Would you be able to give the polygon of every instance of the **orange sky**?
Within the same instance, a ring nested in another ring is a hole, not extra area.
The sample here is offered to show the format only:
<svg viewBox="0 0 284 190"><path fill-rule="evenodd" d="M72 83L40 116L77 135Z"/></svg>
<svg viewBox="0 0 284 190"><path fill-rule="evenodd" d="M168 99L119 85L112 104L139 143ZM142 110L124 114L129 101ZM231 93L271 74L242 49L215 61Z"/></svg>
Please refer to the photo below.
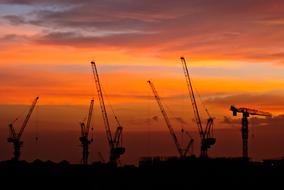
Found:
<svg viewBox="0 0 284 190"><path fill-rule="evenodd" d="M194 86L202 97L202 101L218 116L228 115L227 108L232 104L252 107L269 111L275 114L283 113L283 60L283 1L274 0L269 2L263 1L221 1L213 6L210 1L199 2L195 1L182 1L178 3L167 1L153 3L149 1L132 3L122 0L118 2L95 2L63 1L56 4L51 1L11 1L7 0L0 3L0 22L2 30L0 32L0 78L1 85L0 104L29 104L35 96L40 95L40 105L87 105L91 97L96 95L90 64L90 60L95 60L98 68L105 91L108 95L108 101L115 105L119 104L127 108L132 104L143 104L149 102L155 106L151 99L152 95L146 83L148 79L153 80L162 96L166 98L165 102L175 109L180 104L185 104L187 97L187 91L179 56L186 56Z"/></svg>
<svg viewBox="0 0 284 190"><path fill-rule="evenodd" d="M74 0L69 1L25 0L5 0L0 2L0 106L2 111L0 121L4 127L22 111L15 113L12 105L29 105L35 96L40 96L39 106L72 105L88 105L91 97L95 96L96 113L100 113L90 63L91 59L96 61L103 87L108 96L108 102L112 103L115 111L126 125L128 130L143 130L146 125L144 121L160 114L149 87L146 82L149 78L153 81L172 117L180 117L187 121L190 129L194 130L192 110L187 94L187 89L179 57L183 55L187 58L191 77L195 88L199 93L203 102L217 119L217 128L227 127L223 122L225 116L232 116L228 109L231 104L250 107L271 112L276 116L284 113L284 77L283 73L284 55L284 3L280 0L248 0L220 0L213 4L211 0L197 1L182 0L178 2L169 0L158 0L154 2L150 0L132 2L125 0L91 2ZM67 108L62 117L54 119L54 125L64 123L64 128L84 117L86 110L76 111ZM41 111L43 123L49 117L48 112ZM161 123L157 130L167 129ZM68 115L75 115L70 122ZM97 116L97 120L101 121L101 117ZM54 109L55 116L58 110ZM98 128L102 129L101 122ZM202 108L200 100L198 105ZM204 118L205 112L201 111Z"/></svg>

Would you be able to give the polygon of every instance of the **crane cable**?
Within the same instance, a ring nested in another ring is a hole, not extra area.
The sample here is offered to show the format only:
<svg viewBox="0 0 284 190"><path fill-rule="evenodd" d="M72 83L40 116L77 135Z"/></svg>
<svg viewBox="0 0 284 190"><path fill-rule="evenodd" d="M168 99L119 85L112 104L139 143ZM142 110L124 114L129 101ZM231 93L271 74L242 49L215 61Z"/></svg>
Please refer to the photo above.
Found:
<svg viewBox="0 0 284 190"><path fill-rule="evenodd" d="M106 102L109 107L110 107L112 114L116 121L119 127L120 126L121 126L117 116L114 111L113 107L109 100L109 95L106 94L104 90L102 84L101 87L103 94L105 97Z"/></svg>
<svg viewBox="0 0 284 190"><path fill-rule="evenodd" d="M13 124L19 120L19 118L20 118L30 109L27 108L21 112L11 123L12 124Z"/></svg>
<svg viewBox="0 0 284 190"><path fill-rule="evenodd" d="M110 107L112 114L115 119L115 120L117 123L118 127L119 127L121 126L117 116L115 113L113 108L112 105L109 100L109 96L106 94L104 89L101 81L100 80L101 91L102 89L102 94L103 94L106 105L108 105ZM121 140L120 144L124 143L122 141L122 137L119 139ZM113 139L113 136L112 137Z"/></svg>
<svg viewBox="0 0 284 190"><path fill-rule="evenodd" d="M211 115L208 110L202 99L200 94L196 88L194 87L193 87L198 97L198 99L199 99L202 106L209 118L210 117L211 119Z"/></svg>
<svg viewBox="0 0 284 190"><path fill-rule="evenodd" d="M35 131L36 129L35 133L35 137L36 135L35 139L36 143L35 141L36 147L36 156L38 159L39 155L39 143L38 145L39 139L39 108L37 105L35 108Z"/></svg>
<svg viewBox="0 0 284 190"><path fill-rule="evenodd" d="M38 117L39 113L38 115L39 110L38 112L38 105L35 109L37 110L35 110L36 114L35 120L36 132L36 138L35 136L36 143L37 145L39 138L39 133L38 124L39 122Z"/></svg>
<svg viewBox="0 0 284 190"><path fill-rule="evenodd" d="M215 117L212 117L207 108L202 99L200 94L196 88L194 87L193 87L196 93L199 100L200 100L201 104L203 107L203 108L205 111L209 119L210 118L211 118L215 120ZM210 130L212 130L211 133L213 136L213 129Z"/></svg>

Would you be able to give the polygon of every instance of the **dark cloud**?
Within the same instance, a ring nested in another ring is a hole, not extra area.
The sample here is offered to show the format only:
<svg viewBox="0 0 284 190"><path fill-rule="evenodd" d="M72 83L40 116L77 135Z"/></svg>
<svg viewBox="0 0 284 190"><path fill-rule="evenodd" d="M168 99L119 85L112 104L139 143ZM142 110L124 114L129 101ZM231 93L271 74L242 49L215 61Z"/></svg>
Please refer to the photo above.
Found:
<svg viewBox="0 0 284 190"><path fill-rule="evenodd" d="M24 43L29 43L31 39L28 37L23 35L19 35L9 34L8 35L0 36L0 48L2 47L6 47L6 45L11 44L16 44L18 45Z"/></svg>
<svg viewBox="0 0 284 190"><path fill-rule="evenodd" d="M25 24L26 22L23 17L22 17L15 15L9 15L1 17L7 20L12 24L17 25L21 24Z"/></svg>
<svg viewBox="0 0 284 190"><path fill-rule="evenodd" d="M283 127L284 119L284 115L276 115L278 116L270 117L253 117L250 119L250 123L254 126L258 126L273 127Z"/></svg>
<svg viewBox="0 0 284 190"><path fill-rule="evenodd" d="M142 47L150 48L154 51L160 54L183 54L189 52L195 57L206 57L224 59L236 59L255 60L264 59L280 63L284 62L281 49L284 44L282 39L283 35L283 30L276 30L274 26L282 25L282 18L284 18L284 2L279 0L268 1L262 0L241 0L237 1L231 0L220 0L216 1L206 0L201 1L197 0L181 0L177 2L170 0L158 0L154 1L150 0L141 1L119 0L92 1L64 0L59 2L54 0L10 0L5 0L0 3L13 4L25 4L29 6L37 5L37 8L29 14L19 15L12 13L1 17L12 24L28 24L45 28L44 32L38 35L38 39L31 38L39 43L54 45L64 45L77 47L106 46L123 48L129 50L136 50Z"/></svg>
<svg viewBox="0 0 284 190"><path fill-rule="evenodd" d="M77 3L75 2L79 3L81 1L71 0L59 0L61 1L53 0L0 0L0 4L9 4L14 5L12 4L21 5L26 5L43 4L51 4L53 3L62 4Z"/></svg>
<svg viewBox="0 0 284 190"><path fill-rule="evenodd" d="M232 124L235 123L233 119L231 117L225 116L224 117L222 123L228 124Z"/></svg>
<svg viewBox="0 0 284 190"><path fill-rule="evenodd" d="M284 61L283 59L284 57L284 52L283 52L280 50L279 52L271 53L265 53L261 52L257 53L256 52L252 52L245 54L244 55L245 58L253 60L257 60L261 61L266 60L280 60Z"/></svg>
<svg viewBox="0 0 284 190"><path fill-rule="evenodd" d="M175 119L175 121L183 125L187 125L188 123L181 117L175 117L172 119Z"/></svg>
<svg viewBox="0 0 284 190"><path fill-rule="evenodd" d="M131 125L140 126L144 126L142 127L147 126L156 125L159 121L160 123L160 117L158 116L152 116L154 117L146 118L133 118L129 120L129 121Z"/></svg>
<svg viewBox="0 0 284 190"><path fill-rule="evenodd" d="M249 125L251 125L253 127L261 127L259 126L271 128L273 129L273 127L279 127L279 128L283 127L284 119L284 115L282 114L283 115L279 115L271 117L249 117ZM238 125L242 126L241 125L241 117L236 119L236 118L229 117L225 116L222 122L222 123L235 126Z"/></svg>
<svg viewBox="0 0 284 190"><path fill-rule="evenodd" d="M221 97L209 98L206 100L206 104L208 104L220 106L226 108L227 106L228 110L231 105L235 105L243 107L247 107L254 106L252 107L258 109L262 109L275 110L280 110L284 108L284 97L283 93L277 93L279 94L274 93L260 94L255 94L245 93L247 94L242 94L223 96ZM267 110L262 110L265 111Z"/></svg>
<svg viewBox="0 0 284 190"><path fill-rule="evenodd" d="M164 124L164 118L161 116L152 116L154 117L144 119L140 119L132 120L132 124L133 123L140 125L157 125L157 123L162 122L163 126ZM180 124L185 125L189 124L181 117L173 117L169 119L174 122Z"/></svg>
<svg viewBox="0 0 284 190"><path fill-rule="evenodd" d="M159 121L159 117L158 116L154 116L153 115L152 120L157 121Z"/></svg>
<svg viewBox="0 0 284 190"><path fill-rule="evenodd" d="M142 38L146 38L147 40L147 35L143 34L118 34L107 36L94 36L84 35L79 33L69 32L55 32L53 33L48 33L44 35L38 37L34 39L34 42L42 44L61 45L73 46L88 47L104 46L109 47L132 47L137 46L137 42L138 42L137 38L142 40ZM144 43L146 45L150 45L151 42L146 40Z"/></svg>

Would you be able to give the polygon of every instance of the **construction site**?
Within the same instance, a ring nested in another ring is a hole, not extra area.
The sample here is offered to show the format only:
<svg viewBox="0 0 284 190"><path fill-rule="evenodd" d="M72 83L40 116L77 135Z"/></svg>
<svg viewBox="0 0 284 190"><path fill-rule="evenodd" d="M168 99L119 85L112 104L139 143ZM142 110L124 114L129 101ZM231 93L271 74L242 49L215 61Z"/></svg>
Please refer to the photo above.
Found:
<svg viewBox="0 0 284 190"><path fill-rule="evenodd" d="M134 0L0 0L0 189L68 189L97 190L198 189L274 189L283 187L284 169L284 21L284 0Z"/></svg>
<svg viewBox="0 0 284 190"><path fill-rule="evenodd" d="M113 110L107 110L106 99L96 64L93 60L90 65L93 79L97 94L90 98L90 102L85 119L77 124L80 131L78 135L78 142L81 148L80 163L69 163L66 159L58 163L51 161L43 161L39 158L34 158L34 162L26 162L21 159L24 143L22 139L25 130L29 130L28 125L37 104L42 97L36 97L31 104L20 128L15 127L18 117L8 125L9 135L7 139L13 149L13 154L10 160L0 162L0 175L5 184L13 183L10 179L17 179L18 183L12 187L24 187L34 188L44 184L45 188L52 188L57 183L62 188L70 187L104 189L108 188L125 189L147 189L172 188L184 189L197 188L224 188L228 185L238 188L246 187L250 188L266 186L270 188L274 185L280 185L284 169L284 160L251 160L249 153L249 117L254 116L271 118L273 114L251 108L228 105L228 111L234 116L242 116L238 119L242 146L242 154L237 157L210 157L210 150L214 148L218 140L214 135L214 117L210 115L209 110L204 108L208 118L202 118L200 114L201 107L197 103L195 90L190 75L190 70L185 58L181 56L180 60L185 79L185 85L188 91L188 105L192 108L194 121L198 136L194 136L183 127L180 132L183 136L182 142L162 100L158 92L159 88L154 85L154 80L144 80L152 94L153 104L157 104L164 125L168 132L168 137L176 151L176 155L171 156L161 155L154 156L140 155L137 164L122 163L121 159L127 152L127 147L123 144L123 140L125 132L119 118ZM98 101L105 132L108 148L108 157L106 158L97 150L100 161L90 160L91 145L97 141L94 137L96 123L93 119L94 103ZM199 151L193 151L194 142L198 142ZM111 127L110 116L115 120L115 128Z"/></svg>

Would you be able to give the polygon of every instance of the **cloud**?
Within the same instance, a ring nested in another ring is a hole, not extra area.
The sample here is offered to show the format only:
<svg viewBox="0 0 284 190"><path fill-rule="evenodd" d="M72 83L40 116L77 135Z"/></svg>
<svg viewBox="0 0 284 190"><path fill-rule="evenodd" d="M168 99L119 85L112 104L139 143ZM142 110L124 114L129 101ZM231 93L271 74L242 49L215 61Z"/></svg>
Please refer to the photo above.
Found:
<svg viewBox="0 0 284 190"><path fill-rule="evenodd" d="M283 15L281 16L275 16L263 18L258 21L257 22L264 25L279 27L283 27L284 25L284 17Z"/></svg>
<svg viewBox="0 0 284 190"><path fill-rule="evenodd" d="M22 35L18 35L10 34L8 35L0 36L0 41L2 44L0 46L4 44L8 44L17 43L27 42L29 41L29 37Z"/></svg>
<svg viewBox="0 0 284 190"><path fill-rule="evenodd" d="M231 117L225 116L224 117L224 118L222 122L223 123L227 124L231 124L235 123L236 122L233 122L237 120L233 120Z"/></svg>
<svg viewBox="0 0 284 190"><path fill-rule="evenodd" d="M89 1L67 0L60 1L50 0L2 0L0 4L13 5L24 5L34 8L29 13L21 14L14 12L1 16L3 20L13 25L30 25L43 30L36 36L31 36L28 40L40 44L58 46L70 46L78 48L90 47L100 49L108 47L134 52L141 52L141 48L160 57L175 57L182 54L187 55L189 51L192 57L198 59L221 60L244 60L252 62L267 61L277 63L284 63L282 48L284 44L282 38L284 34L280 27L283 23L284 2L279 0L270 1L258 0L241 0L237 1L231 0L219 0L213 3L209 0L200 1L196 0L181 0L177 2L169 0L143 1L136 0L132 1L124 0Z"/></svg>
<svg viewBox="0 0 284 190"><path fill-rule="evenodd" d="M159 117L158 116L154 116L153 115L152 120L157 121L159 121Z"/></svg>
<svg viewBox="0 0 284 190"><path fill-rule="evenodd" d="M276 127L277 128L281 128L283 127L284 119L284 115L282 114L271 117L249 117L249 125L253 127L265 127L270 128L272 129ZM239 117L238 119L230 117L225 116L223 121L222 122L222 123L230 125L241 125L241 120Z"/></svg>
<svg viewBox="0 0 284 190"><path fill-rule="evenodd" d="M188 123L181 117L175 117L172 119L175 119L175 121L183 125L187 125Z"/></svg>
<svg viewBox="0 0 284 190"><path fill-rule="evenodd" d="M62 0L58 1L54 0L0 0L0 4L8 4L15 5L13 4L20 5L28 5L41 4L45 4L60 3L65 4L78 2L79 4L79 1L73 0L67 1L69 0Z"/></svg>
<svg viewBox="0 0 284 190"><path fill-rule="evenodd" d="M9 23L16 25L25 24L26 22L24 18L16 15L6 15L8 16L3 16L2 18L8 21L9 21Z"/></svg>
<svg viewBox="0 0 284 190"><path fill-rule="evenodd" d="M254 94L249 93L245 93L243 94L231 95L212 98L208 98L206 101L206 104L209 104L225 108L228 108L228 111L231 105L235 105L243 107L247 107L249 108L251 107L257 109L266 109L261 111L275 111L284 110L284 97L283 93L277 93L279 94L274 93Z"/></svg>
<svg viewBox="0 0 284 190"><path fill-rule="evenodd" d="M139 118L133 119L131 121L132 124L139 125L157 125L162 124L160 125L165 125L164 120L165 119L161 116L155 115L155 116L148 118L143 119ZM187 123L182 117L173 117L169 118L172 123L186 125L188 125L188 121Z"/></svg>
<svg viewBox="0 0 284 190"><path fill-rule="evenodd" d="M142 42L142 38L147 38L147 35L152 35L150 34L142 34L138 33L128 34L117 34L106 36L96 36L84 35L79 33L69 32L54 32L52 33L48 33L44 35L38 37L34 39L34 42L41 44L59 45L81 47L130 47L134 47L137 42L137 38L141 39ZM143 43L140 43L140 47L141 45ZM147 41L144 43L147 44ZM149 40L148 45L150 42Z"/></svg>

